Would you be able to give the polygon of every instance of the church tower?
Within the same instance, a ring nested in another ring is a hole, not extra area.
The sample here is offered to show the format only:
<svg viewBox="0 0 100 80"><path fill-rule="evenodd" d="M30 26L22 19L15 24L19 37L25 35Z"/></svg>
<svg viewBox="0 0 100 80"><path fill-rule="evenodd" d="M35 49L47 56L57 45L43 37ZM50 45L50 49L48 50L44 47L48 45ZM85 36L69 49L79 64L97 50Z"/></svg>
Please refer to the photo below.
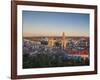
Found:
<svg viewBox="0 0 100 80"><path fill-rule="evenodd" d="M66 48L66 37L64 32L63 31L62 36L61 47L64 48Z"/></svg>
<svg viewBox="0 0 100 80"><path fill-rule="evenodd" d="M54 43L53 37L49 37L51 38L48 38L48 47L53 47Z"/></svg>

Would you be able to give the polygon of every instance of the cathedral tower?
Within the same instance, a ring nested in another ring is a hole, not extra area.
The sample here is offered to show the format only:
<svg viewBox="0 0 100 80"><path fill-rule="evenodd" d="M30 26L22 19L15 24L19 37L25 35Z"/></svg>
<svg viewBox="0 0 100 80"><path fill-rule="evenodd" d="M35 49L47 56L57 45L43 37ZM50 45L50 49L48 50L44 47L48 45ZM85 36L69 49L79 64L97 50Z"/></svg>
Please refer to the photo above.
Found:
<svg viewBox="0 0 100 80"><path fill-rule="evenodd" d="M66 37L64 32L63 31L62 36L61 47L64 48L66 48Z"/></svg>

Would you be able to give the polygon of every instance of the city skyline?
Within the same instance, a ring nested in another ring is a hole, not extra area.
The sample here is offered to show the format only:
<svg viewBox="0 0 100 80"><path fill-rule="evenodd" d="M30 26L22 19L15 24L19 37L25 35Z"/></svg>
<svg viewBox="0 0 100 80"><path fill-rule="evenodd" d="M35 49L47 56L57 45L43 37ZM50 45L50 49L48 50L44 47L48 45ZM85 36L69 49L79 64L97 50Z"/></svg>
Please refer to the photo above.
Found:
<svg viewBox="0 0 100 80"><path fill-rule="evenodd" d="M22 15L23 27L23 36L27 37L36 36L61 36L61 33L64 32L65 32L66 36L89 36L89 14L77 13L66 13L62 12L64 13L60 12L46 12L40 11L42 12L38 11L23 11Z"/></svg>

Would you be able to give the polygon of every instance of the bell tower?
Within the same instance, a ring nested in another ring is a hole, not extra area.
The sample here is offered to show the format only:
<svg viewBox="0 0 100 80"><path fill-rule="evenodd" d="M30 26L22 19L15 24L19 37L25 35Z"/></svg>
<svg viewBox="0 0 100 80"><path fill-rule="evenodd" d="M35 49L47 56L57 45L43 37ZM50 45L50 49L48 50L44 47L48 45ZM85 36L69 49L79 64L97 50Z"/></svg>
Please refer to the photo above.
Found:
<svg viewBox="0 0 100 80"><path fill-rule="evenodd" d="M66 48L66 37L64 32L63 31L62 36L61 47L64 48Z"/></svg>

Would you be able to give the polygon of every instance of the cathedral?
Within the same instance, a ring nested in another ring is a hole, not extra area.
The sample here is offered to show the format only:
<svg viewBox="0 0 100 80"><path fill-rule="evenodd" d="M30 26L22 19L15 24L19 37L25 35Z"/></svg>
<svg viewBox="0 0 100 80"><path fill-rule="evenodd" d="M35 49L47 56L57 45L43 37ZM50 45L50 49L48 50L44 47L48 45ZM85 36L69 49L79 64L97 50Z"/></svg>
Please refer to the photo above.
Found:
<svg viewBox="0 0 100 80"><path fill-rule="evenodd" d="M61 46L62 48L66 48L66 37L64 31L62 34L61 42ZM49 37L51 38L48 38L48 47L53 47L55 42L54 38L53 37Z"/></svg>

